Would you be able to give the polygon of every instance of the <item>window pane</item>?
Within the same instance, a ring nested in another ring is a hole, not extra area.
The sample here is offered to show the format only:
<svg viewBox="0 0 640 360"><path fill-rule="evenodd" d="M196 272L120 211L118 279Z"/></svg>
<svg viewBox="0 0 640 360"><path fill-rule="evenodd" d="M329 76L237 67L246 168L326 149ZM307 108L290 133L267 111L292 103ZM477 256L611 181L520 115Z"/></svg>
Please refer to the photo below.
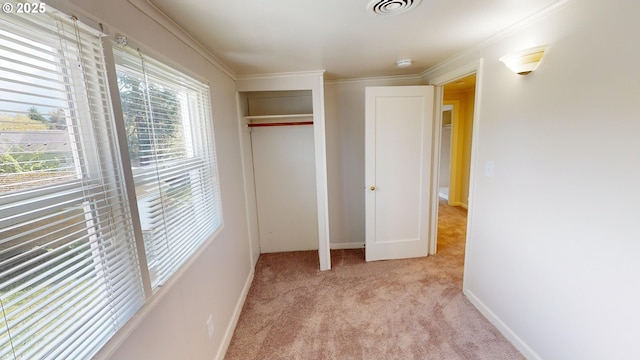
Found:
<svg viewBox="0 0 640 360"><path fill-rule="evenodd" d="M15 225L3 227L3 240L0 267L0 299L4 312L0 325L10 330L0 336L0 354L14 353L25 358L40 358L49 351L46 347L64 342L85 323L92 318L97 318L104 309L109 307L111 289L105 288L105 265L114 262L105 258L125 256L100 233L109 227L108 218L95 216L107 205L96 198L92 201L79 194L59 196L60 205L40 209L30 216L25 213ZM126 234L126 228L121 230L111 230L113 238L123 238ZM0 224L7 225L9 221L4 220ZM132 288L138 287L133 281Z"/></svg>
<svg viewBox="0 0 640 360"><path fill-rule="evenodd" d="M209 94L207 86L155 61L123 48L115 48L118 83L136 189L136 194L150 275L154 287L165 281L222 223L209 105Z"/></svg>
<svg viewBox="0 0 640 360"><path fill-rule="evenodd" d="M20 35L4 30L0 30L0 193L64 182L78 178L71 145L69 122L69 95L66 88L68 82L64 75L65 60L60 51L37 41L37 34L29 34Z"/></svg>
<svg viewBox="0 0 640 360"><path fill-rule="evenodd" d="M157 162L167 162L185 158L188 150L193 153L192 149L187 149L185 142L185 122L190 120L182 116L182 103L179 90L158 82L150 81L146 87L141 76L131 72L118 71L118 81L123 107L123 112L127 134L131 162L134 168L140 168L155 166Z"/></svg>
<svg viewBox="0 0 640 360"><path fill-rule="evenodd" d="M47 6L47 13L30 15L4 14L0 19L0 168L0 329L0 359L67 359L90 358L142 306L144 295L122 166L120 162L106 83L104 59L100 34Z"/></svg>

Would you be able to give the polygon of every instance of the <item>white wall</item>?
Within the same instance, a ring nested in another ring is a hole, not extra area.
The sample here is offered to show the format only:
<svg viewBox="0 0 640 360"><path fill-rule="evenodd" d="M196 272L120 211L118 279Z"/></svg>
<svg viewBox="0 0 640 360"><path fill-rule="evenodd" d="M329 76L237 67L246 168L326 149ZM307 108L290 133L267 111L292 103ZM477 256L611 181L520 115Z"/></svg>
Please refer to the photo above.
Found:
<svg viewBox="0 0 640 360"><path fill-rule="evenodd" d="M364 136L365 120L365 86L390 86L419 85L422 80L418 77L377 78L347 81L329 82L325 83L325 109L327 148L327 158L329 197L330 236L332 248L346 248L363 247L365 240L365 193L364 189L365 173L364 165L365 161L365 140Z"/></svg>
<svg viewBox="0 0 640 360"><path fill-rule="evenodd" d="M314 130L312 125L304 126L283 126L253 127L251 135L253 164L260 239L260 248L262 253L293 251L315 250L319 249L318 232L318 223L316 193L309 190L315 188L316 181L314 141Z"/></svg>
<svg viewBox="0 0 640 360"><path fill-rule="evenodd" d="M638 45L640 1L573 0L549 16L429 74L430 80L460 65L483 57L477 103L477 152L472 165L477 169L472 179L471 208L464 288L467 295L529 358L552 359L640 359L640 317L640 121L638 115L640 96L640 49ZM546 43L551 46L537 71L525 78L512 73L497 59L502 55L527 47ZM483 172L485 161L495 162L495 177L485 177Z"/></svg>
<svg viewBox="0 0 640 360"><path fill-rule="evenodd" d="M144 44L143 51L153 54L209 82L211 89L212 114L213 118L221 187L224 227L217 236L209 241L195 258L154 295L153 299L103 350L98 356L115 360L136 359L214 359L219 351L224 347L225 333L232 323L234 312L239 311L244 287L252 276L249 252L237 116L235 85L234 81L125 0L73 0L73 4L109 27L110 31L121 33L139 44ZM215 331L212 339L208 339L206 322L210 313L213 317ZM47 3L53 6L65 6L70 3L55 0Z"/></svg>

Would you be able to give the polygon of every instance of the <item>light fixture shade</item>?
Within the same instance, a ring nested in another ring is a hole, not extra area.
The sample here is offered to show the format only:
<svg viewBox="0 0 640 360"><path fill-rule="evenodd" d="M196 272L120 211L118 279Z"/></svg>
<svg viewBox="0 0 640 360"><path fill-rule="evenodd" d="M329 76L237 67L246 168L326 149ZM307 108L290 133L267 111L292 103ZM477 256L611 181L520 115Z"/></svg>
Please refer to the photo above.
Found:
<svg viewBox="0 0 640 360"><path fill-rule="evenodd" d="M519 51L515 53L503 56L500 59L507 67L515 73L521 75L527 75L536 69L541 61L547 46L548 45L540 46Z"/></svg>

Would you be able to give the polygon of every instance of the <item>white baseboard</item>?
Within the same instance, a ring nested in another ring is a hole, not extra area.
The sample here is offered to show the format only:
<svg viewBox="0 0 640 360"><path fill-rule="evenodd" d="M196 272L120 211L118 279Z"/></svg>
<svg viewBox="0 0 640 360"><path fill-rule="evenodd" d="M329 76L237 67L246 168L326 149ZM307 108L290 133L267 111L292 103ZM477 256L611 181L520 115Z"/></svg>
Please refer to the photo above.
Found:
<svg viewBox="0 0 640 360"><path fill-rule="evenodd" d="M467 289L462 290L469 300L489 321L492 324L520 351L525 358L529 359L542 360L542 358L518 336L494 313L478 298L476 297L474 293Z"/></svg>
<svg viewBox="0 0 640 360"><path fill-rule="evenodd" d="M330 249L334 250L341 249L360 249L365 247L365 243L363 242L349 242L347 243L330 243Z"/></svg>
<svg viewBox="0 0 640 360"><path fill-rule="evenodd" d="M468 205L464 203L460 202L453 202L449 205L454 206L461 207L465 209L468 209Z"/></svg>
<svg viewBox="0 0 640 360"><path fill-rule="evenodd" d="M255 272L253 266L246 280L243 290L239 299L235 307L231 321L227 327L223 339L222 343L216 355L215 360L223 360L225 356L231 341L241 313L242 309L247 297L254 277Z"/></svg>

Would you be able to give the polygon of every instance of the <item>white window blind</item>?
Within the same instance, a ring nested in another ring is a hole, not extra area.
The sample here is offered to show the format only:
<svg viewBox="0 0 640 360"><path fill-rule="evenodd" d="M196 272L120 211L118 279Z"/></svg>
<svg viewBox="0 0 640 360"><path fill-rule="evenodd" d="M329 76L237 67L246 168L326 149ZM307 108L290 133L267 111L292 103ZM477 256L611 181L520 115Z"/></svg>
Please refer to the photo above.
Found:
<svg viewBox="0 0 640 360"><path fill-rule="evenodd" d="M114 46L115 59L119 91L122 105L138 205L151 281L154 288L165 281L197 248L219 228L222 224L209 98L209 90L207 85L130 49Z"/></svg>
<svg viewBox="0 0 640 360"><path fill-rule="evenodd" d="M103 51L99 34L47 6L45 14L1 14L0 19L0 346L0 359L88 359L131 317L144 301L144 293L120 162L106 81Z"/></svg>

